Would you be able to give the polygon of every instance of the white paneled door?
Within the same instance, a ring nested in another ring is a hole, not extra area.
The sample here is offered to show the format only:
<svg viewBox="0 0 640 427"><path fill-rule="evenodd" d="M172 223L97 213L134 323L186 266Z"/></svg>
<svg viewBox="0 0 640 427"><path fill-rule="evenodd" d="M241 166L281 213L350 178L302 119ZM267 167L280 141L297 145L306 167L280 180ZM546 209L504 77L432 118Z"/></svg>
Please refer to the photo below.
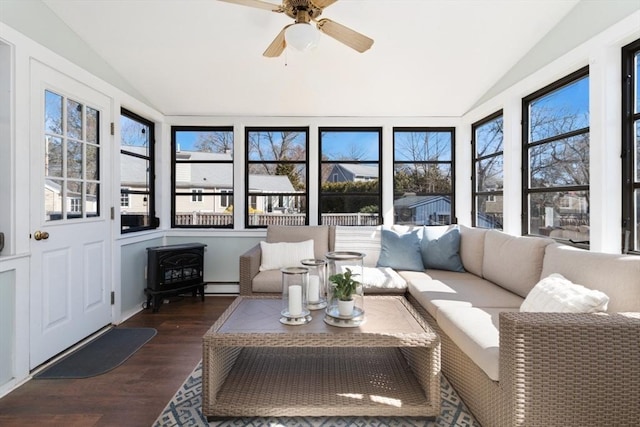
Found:
<svg viewBox="0 0 640 427"><path fill-rule="evenodd" d="M111 270L110 218L107 200L110 194L110 161L112 101L109 97L73 79L32 60L31 73L31 151L30 216L31 282L30 295L30 367L34 368L111 322Z"/></svg>

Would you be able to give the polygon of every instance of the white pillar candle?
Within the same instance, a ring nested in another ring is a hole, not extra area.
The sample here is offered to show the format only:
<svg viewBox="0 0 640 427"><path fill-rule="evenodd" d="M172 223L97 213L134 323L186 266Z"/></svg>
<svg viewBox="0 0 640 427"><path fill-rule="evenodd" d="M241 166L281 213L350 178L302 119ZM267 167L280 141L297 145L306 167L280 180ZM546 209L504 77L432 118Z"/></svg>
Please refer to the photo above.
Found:
<svg viewBox="0 0 640 427"><path fill-rule="evenodd" d="M292 316L300 316L302 313L302 287L299 285L293 285L289 287L289 295L288 304L289 314Z"/></svg>
<svg viewBox="0 0 640 427"><path fill-rule="evenodd" d="M308 299L309 303L315 303L319 302L320 298L319 280L318 276L313 275L309 277L308 294Z"/></svg>

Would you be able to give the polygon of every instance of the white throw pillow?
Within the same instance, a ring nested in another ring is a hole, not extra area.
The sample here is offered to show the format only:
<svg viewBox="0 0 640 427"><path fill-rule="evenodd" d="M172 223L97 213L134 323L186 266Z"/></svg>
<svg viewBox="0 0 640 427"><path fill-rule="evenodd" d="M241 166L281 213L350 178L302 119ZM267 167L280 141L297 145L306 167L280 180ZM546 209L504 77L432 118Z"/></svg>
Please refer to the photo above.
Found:
<svg viewBox="0 0 640 427"><path fill-rule="evenodd" d="M589 289L581 285L575 284L570 281L559 274L555 273L539 281L528 294L525 299L520 308L520 312L557 312L580 313L589 313L606 311L609 300L608 296L600 291Z"/></svg>
<svg viewBox="0 0 640 427"><path fill-rule="evenodd" d="M261 260L260 271L271 270L275 270L288 267L301 266L300 261L306 259L314 259L314 240L308 240L301 242L284 242L274 243L260 242L261 250Z"/></svg>
<svg viewBox="0 0 640 427"><path fill-rule="evenodd" d="M336 226L335 231L335 251L353 251L365 254L363 265L369 267L376 267L380 255L381 247L381 226Z"/></svg>

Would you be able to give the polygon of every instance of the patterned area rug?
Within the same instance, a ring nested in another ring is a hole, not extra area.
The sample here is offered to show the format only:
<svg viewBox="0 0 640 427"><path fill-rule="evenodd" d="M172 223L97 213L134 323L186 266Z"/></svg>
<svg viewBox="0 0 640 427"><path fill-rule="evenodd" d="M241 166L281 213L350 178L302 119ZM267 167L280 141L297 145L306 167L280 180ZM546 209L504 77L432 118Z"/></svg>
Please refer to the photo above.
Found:
<svg viewBox="0 0 640 427"><path fill-rule="evenodd" d="M155 422L154 427L184 426L205 427L234 427L239 426L262 427L348 427L352 426L367 427L480 427L444 376L441 376L441 393L442 403L440 416L432 420L394 417L276 417L254 418L238 418L208 423L201 411L202 397L202 365L199 363L167 405Z"/></svg>

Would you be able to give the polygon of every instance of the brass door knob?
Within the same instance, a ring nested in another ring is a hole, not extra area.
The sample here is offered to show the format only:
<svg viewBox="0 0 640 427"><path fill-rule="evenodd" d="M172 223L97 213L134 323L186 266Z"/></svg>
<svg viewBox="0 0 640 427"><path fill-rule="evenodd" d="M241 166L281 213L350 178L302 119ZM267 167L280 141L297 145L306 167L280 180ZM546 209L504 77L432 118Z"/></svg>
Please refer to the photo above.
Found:
<svg viewBox="0 0 640 427"><path fill-rule="evenodd" d="M45 231L39 231L39 230L34 233L34 239L38 241L40 240L44 240L48 239L49 235L49 233Z"/></svg>

